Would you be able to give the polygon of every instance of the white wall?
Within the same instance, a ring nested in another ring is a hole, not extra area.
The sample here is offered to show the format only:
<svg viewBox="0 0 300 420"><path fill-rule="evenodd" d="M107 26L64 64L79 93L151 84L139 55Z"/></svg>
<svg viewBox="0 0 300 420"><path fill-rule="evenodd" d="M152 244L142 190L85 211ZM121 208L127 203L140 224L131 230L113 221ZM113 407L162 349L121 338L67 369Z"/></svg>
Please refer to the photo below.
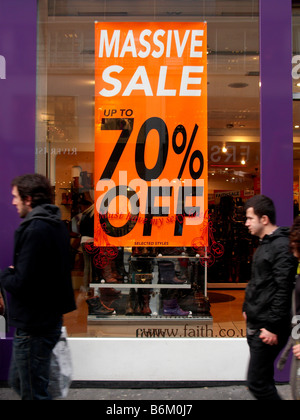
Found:
<svg viewBox="0 0 300 420"><path fill-rule="evenodd" d="M74 372L73 380L78 381L242 381L246 380L246 375L249 357L248 345L245 339L125 339L70 338L69 341L72 353Z"/></svg>

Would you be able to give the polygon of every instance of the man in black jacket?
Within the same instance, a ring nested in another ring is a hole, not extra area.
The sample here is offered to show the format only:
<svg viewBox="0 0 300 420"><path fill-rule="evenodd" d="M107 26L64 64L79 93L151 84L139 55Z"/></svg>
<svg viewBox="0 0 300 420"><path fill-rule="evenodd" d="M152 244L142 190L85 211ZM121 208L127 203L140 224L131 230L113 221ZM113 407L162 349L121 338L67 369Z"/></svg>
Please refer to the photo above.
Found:
<svg viewBox="0 0 300 420"><path fill-rule="evenodd" d="M251 279L247 287L244 308L244 316L247 322L247 338L250 350L250 361L248 375L248 385L250 390L258 400L280 400L274 381L274 362L287 341L290 333L291 297L296 271L297 262L290 252L289 245L289 229L277 227L276 222L276 212L272 200L265 196L255 196L246 203L246 224L251 234L260 237L260 244L254 256Z"/></svg>
<svg viewBox="0 0 300 420"><path fill-rule="evenodd" d="M13 265L4 270L0 277L1 286L11 295L9 307L9 325L16 328L13 350L13 355L10 373L11 386L17 391L24 400L43 400L51 399L48 389L50 362L52 351L59 339L62 325L62 315L76 309L71 277L69 246L69 237L65 224L61 221L59 208L52 204L52 188L48 180L42 175L34 174L18 177L12 183L13 204L23 220L15 234L14 257Z"/></svg>

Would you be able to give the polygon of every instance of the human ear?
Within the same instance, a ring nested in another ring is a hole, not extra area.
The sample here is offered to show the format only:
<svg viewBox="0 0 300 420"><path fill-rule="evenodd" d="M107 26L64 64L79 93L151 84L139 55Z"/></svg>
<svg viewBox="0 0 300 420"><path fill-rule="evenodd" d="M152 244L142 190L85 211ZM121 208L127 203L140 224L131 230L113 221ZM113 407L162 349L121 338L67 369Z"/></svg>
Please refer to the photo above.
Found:
<svg viewBox="0 0 300 420"><path fill-rule="evenodd" d="M24 204L27 206L31 207L32 202L32 198L31 196L27 196L24 201Z"/></svg>
<svg viewBox="0 0 300 420"><path fill-rule="evenodd" d="M267 225L270 223L269 217L265 215L260 218L262 219L260 219L262 224L266 226Z"/></svg>

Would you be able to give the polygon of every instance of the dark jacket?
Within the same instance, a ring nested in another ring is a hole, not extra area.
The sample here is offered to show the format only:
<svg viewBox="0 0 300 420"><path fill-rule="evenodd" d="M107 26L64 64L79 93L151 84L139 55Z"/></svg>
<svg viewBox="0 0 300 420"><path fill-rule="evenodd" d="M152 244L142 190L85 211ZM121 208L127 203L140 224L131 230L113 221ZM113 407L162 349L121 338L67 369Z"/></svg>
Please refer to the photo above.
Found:
<svg viewBox="0 0 300 420"><path fill-rule="evenodd" d="M290 325L291 317L291 299L297 266L297 262L290 252L289 247L289 228L278 228L273 234L267 235L262 239L253 259L251 279L247 287L245 301L243 309L247 315L247 319L248 327L252 329L259 329L264 328L277 335Z"/></svg>
<svg viewBox="0 0 300 420"><path fill-rule="evenodd" d="M15 233L14 257L13 268L8 268L3 271L0 277L1 286L11 294L9 308L9 322L11 326L27 330L40 331L56 326L63 314L70 312L76 309L71 277L69 245L69 235L65 225L61 220L59 207L51 205L43 205L34 208L25 218Z"/></svg>

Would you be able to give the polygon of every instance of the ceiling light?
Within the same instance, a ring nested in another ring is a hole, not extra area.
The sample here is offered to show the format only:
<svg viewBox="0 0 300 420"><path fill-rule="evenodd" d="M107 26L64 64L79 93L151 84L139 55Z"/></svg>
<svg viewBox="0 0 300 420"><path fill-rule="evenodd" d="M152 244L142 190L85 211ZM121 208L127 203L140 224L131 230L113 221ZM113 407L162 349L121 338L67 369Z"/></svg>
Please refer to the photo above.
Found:
<svg viewBox="0 0 300 420"><path fill-rule="evenodd" d="M228 86L232 88L239 89L245 88L249 86L249 84L240 82L236 82L238 83L232 83L228 85Z"/></svg>
<svg viewBox="0 0 300 420"><path fill-rule="evenodd" d="M228 149L227 149L226 145L223 145L222 151L223 153L227 153Z"/></svg>

